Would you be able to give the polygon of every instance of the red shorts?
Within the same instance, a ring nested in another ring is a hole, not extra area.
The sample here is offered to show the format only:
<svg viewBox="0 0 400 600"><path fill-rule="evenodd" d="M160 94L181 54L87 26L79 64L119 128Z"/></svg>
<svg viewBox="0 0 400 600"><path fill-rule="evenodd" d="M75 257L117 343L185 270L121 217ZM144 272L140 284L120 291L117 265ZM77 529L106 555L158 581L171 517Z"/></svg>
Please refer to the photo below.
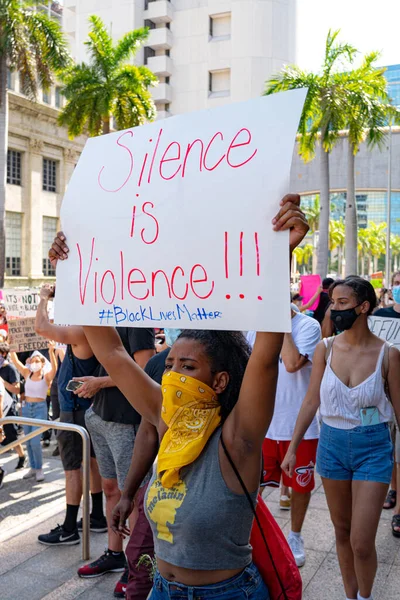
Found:
<svg viewBox="0 0 400 600"><path fill-rule="evenodd" d="M307 440L303 440L300 444L296 453L297 459L294 473L292 479L282 472L281 466L291 441L277 441L266 438L263 443L263 478L261 484L262 487L267 486L280 487L281 477L283 485L290 487L295 491L299 493L307 493L312 491L315 486L314 472L318 442L318 439Z"/></svg>

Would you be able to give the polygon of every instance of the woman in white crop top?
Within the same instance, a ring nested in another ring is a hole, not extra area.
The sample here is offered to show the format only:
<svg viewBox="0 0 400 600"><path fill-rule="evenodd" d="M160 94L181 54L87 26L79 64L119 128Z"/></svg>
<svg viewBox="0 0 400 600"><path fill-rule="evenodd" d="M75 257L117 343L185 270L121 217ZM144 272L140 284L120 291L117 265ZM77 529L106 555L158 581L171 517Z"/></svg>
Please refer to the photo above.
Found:
<svg viewBox="0 0 400 600"><path fill-rule="evenodd" d="M55 355L55 346L53 342L49 342L49 352L51 367L45 374L45 370L46 358L36 350L30 358L26 366L21 363L15 353L10 353L10 357L13 363L25 380L25 399L22 404L22 416L27 418L42 419L47 420L47 406L46 399L48 391L57 369L57 363ZM26 442L30 465L29 471L24 475L24 479L35 477L37 481L43 481L44 477L42 469L43 459L39 435ZM37 428L36 427L28 425L23 428L26 436Z"/></svg>
<svg viewBox="0 0 400 600"><path fill-rule="evenodd" d="M368 317L376 306L376 293L370 283L359 277L352 276L337 281L330 287L331 317L341 334L320 343L315 353L310 385L299 414L293 438L282 466L288 474L292 472L297 448L318 409L323 420L317 458L317 469L322 479L336 536L337 551L347 599L370 600L377 567L375 539L382 507L391 478L393 459L388 422L392 417L392 407L385 392L386 384L396 417L400 423L400 353L395 347L385 348L386 344L372 333L368 326ZM384 357L388 357L387 366L383 366Z"/></svg>

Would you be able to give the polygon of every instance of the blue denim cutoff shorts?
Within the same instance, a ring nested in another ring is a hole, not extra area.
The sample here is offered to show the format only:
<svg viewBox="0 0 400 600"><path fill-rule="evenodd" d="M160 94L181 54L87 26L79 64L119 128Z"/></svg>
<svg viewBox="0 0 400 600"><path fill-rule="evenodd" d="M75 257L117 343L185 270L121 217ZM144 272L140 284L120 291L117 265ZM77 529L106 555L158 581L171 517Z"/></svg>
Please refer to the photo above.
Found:
<svg viewBox="0 0 400 600"><path fill-rule="evenodd" d="M317 454L317 470L321 477L336 480L349 480L370 481L390 484L393 466L393 447L388 423L383 423L370 426L360 426L345 430L331 427L323 423L321 431Z"/></svg>
<svg viewBox="0 0 400 600"><path fill-rule="evenodd" d="M166 599L177 600L269 600L269 594L267 589L256 566L252 562L243 572L227 580L215 584L204 586L188 586L175 582L169 582L157 572L155 576L153 587L150 595L149 600L162 600Z"/></svg>

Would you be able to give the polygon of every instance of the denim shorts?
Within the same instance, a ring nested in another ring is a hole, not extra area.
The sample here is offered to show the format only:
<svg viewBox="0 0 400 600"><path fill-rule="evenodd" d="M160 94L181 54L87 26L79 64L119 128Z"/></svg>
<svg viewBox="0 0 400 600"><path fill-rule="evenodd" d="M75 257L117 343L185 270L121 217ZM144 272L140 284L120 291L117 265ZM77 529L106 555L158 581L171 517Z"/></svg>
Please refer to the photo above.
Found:
<svg viewBox="0 0 400 600"><path fill-rule="evenodd" d="M269 600L269 594L267 589L256 566L252 562L243 572L227 580L215 584L204 586L187 586L183 584L168 581L157 572L154 581L152 591L148 600L165 600L163 599L179 600Z"/></svg>
<svg viewBox="0 0 400 600"><path fill-rule="evenodd" d="M336 480L347 480L370 481L390 484L393 466L393 447L388 423L383 423L370 426L360 426L345 430L331 427L323 423L321 429L320 437L317 454L317 470L321 477Z"/></svg>

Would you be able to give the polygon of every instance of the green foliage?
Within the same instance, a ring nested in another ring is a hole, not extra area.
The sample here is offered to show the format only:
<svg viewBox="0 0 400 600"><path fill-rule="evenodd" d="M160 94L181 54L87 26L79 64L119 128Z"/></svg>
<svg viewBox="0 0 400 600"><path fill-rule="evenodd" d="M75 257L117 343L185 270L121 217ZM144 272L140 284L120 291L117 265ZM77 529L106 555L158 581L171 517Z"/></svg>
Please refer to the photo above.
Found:
<svg viewBox="0 0 400 600"><path fill-rule="evenodd" d="M156 111L149 88L157 84L157 78L147 67L134 65L128 63L148 37L148 28L140 28L125 34L115 45L101 18L92 15L89 19L91 27L86 44L91 63L81 63L65 71L62 75L63 88L62 92L67 101L59 117L59 124L67 126L69 135L72 138L82 133L86 126L90 137L109 132L112 115L118 129L130 128L155 119Z"/></svg>
<svg viewBox="0 0 400 600"><path fill-rule="evenodd" d="M157 565L155 557L153 559L150 555L146 554L142 554L139 559L137 563L137 564L138 569L139 567L144 566L148 568L149 572L149 576L150 582L154 580L157 569Z"/></svg>
<svg viewBox="0 0 400 600"><path fill-rule="evenodd" d="M50 18L42 12L34 10L36 3L31 1L9 0L0 0L0 57L6 57L9 68L19 72L23 91L30 99L36 99L39 87L48 89L53 82L53 73L66 68L72 63L65 37L58 22Z"/></svg>

